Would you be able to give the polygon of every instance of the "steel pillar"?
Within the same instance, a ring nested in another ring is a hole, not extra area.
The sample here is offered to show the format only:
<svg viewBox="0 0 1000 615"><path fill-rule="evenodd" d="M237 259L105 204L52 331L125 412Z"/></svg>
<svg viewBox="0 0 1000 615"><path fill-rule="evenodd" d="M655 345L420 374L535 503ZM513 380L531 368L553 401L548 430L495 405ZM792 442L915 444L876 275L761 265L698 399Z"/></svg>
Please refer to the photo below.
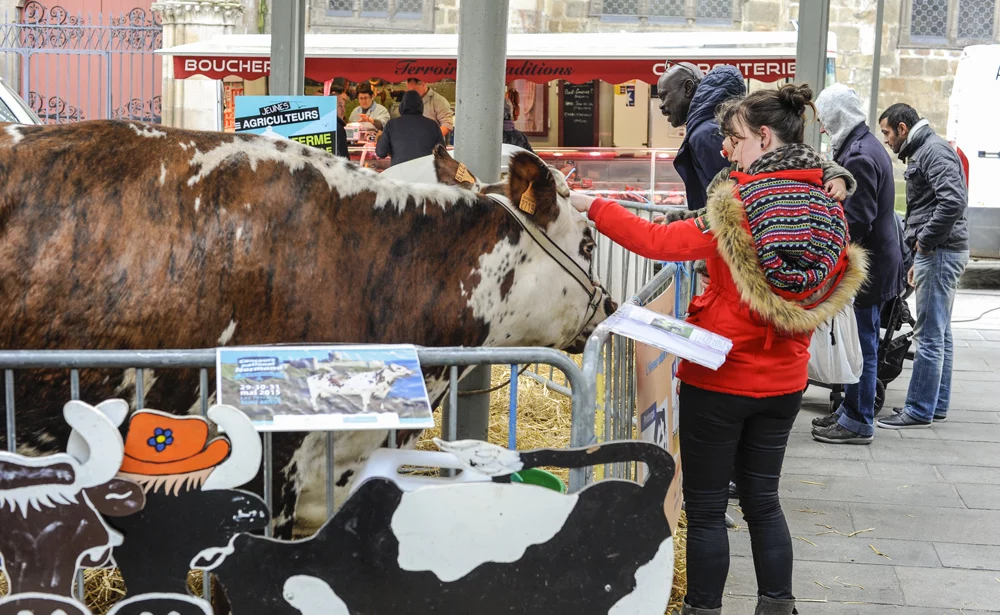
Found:
<svg viewBox="0 0 1000 615"><path fill-rule="evenodd" d="M457 73L456 84L455 158L464 163L480 180L494 182L499 180L503 105L506 70L506 48L509 0L464 1L459 9ZM489 422L489 394L480 394L463 398L457 418L458 439L487 439ZM491 370L488 365L476 368L461 381L459 391L482 390L490 388ZM445 403L446 414L452 411Z"/></svg>
<svg viewBox="0 0 1000 615"><path fill-rule="evenodd" d="M871 131L881 139L880 131L878 121L879 114L878 107L878 95L880 84L880 76L882 41L882 37L885 7L885 0L878 0L874 37L873 63L870 96L869 125Z"/></svg>
<svg viewBox="0 0 1000 615"><path fill-rule="evenodd" d="M798 34L795 81L800 84L805 83L810 85L813 91L813 101L825 86L830 0L811 0L799 3ZM818 150L820 145L820 128L818 122L809 122L806 127L805 142Z"/></svg>
<svg viewBox="0 0 1000 615"><path fill-rule="evenodd" d="M283 0L273 6L271 41L271 60L269 80L269 95L304 95L305 32L306 0Z"/></svg>

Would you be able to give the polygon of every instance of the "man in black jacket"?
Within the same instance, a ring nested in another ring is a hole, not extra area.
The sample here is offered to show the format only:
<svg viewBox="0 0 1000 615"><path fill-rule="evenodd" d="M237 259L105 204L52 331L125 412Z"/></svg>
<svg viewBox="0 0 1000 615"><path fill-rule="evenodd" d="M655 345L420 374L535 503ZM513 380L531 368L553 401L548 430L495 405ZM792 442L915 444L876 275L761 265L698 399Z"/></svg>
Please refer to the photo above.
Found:
<svg viewBox="0 0 1000 615"><path fill-rule="evenodd" d="M383 132L376 145L376 155L380 157L392 156L391 166L431 154L438 143L444 144L443 136L437 122L423 115L423 103L419 94L412 90L405 93L400 104L400 117L388 121Z"/></svg>
<svg viewBox="0 0 1000 615"><path fill-rule="evenodd" d="M718 173L729 166L729 161L721 153L723 139L715 118L717 105L730 98L746 95L745 82L741 73L735 67L726 65L717 67L704 75L699 68L689 63L683 62L674 65L657 82L657 94L661 101L660 110L674 128L686 125L685 137L674 161L674 166L685 185L688 209L693 212L705 207L707 200L707 188Z"/></svg>
<svg viewBox="0 0 1000 615"><path fill-rule="evenodd" d="M880 118L880 127L886 143L908 165L905 171L907 206L904 240L915 253L914 263L907 276L910 285L916 288L916 348L912 374L905 404L895 415L878 420L878 427L893 429L929 427L934 421L945 421L950 402L953 354L951 315L958 282L969 260L969 238L966 212L968 201L966 181L960 160L955 150L930 127L910 105L898 103L889 107Z"/></svg>
<svg viewBox="0 0 1000 615"><path fill-rule="evenodd" d="M859 382L845 387L843 405L830 415L813 420L813 437L818 441L832 443L868 444L873 440L881 310L884 303L901 294L905 284L900 246L894 211L895 190L891 158L875 135L868 130L866 113L856 92L844 84L834 84L822 91L816 101L817 115L830 138L833 160L851 173L856 182L856 190L843 204L849 226L850 240L868 250L870 259L867 283L855 299L854 308L863 359L863 371Z"/></svg>

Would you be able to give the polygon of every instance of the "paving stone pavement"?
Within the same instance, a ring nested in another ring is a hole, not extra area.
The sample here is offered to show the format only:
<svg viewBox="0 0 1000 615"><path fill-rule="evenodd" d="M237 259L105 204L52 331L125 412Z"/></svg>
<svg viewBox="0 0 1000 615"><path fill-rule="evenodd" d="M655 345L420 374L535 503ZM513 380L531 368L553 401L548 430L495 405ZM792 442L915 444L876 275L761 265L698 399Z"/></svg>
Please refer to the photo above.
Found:
<svg viewBox="0 0 1000 615"><path fill-rule="evenodd" d="M829 390L810 386L788 445L781 486L782 503L792 535L795 554L794 585L798 611L804 615L918 615L1000 613L1000 349L1000 310L980 315L1000 305L999 291L959 291L954 316L953 330L956 341L953 401L948 420L925 430L899 431L877 429L872 445L828 445L811 439L811 420L829 410ZM729 509L739 527L729 532L732 558L723 612L727 615L751 615L754 610L756 587L749 536L736 502ZM888 387L884 413L903 403L910 374L909 361L903 374Z"/></svg>

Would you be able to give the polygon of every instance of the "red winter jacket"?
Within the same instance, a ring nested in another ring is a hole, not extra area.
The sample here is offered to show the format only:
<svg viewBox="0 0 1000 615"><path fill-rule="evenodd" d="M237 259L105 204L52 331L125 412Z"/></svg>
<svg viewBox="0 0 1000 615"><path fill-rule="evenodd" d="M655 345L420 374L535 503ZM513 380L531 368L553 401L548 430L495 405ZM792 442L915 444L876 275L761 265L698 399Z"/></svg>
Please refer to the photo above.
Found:
<svg viewBox="0 0 1000 615"><path fill-rule="evenodd" d="M758 398L776 396L801 391L806 387L810 343L813 330L848 304L866 279L866 260L864 251L853 245L848 248L848 262L841 281L816 304L807 308L779 296L772 291L758 264L756 250L747 226L744 205L733 196L732 183L727 183L710 196L705 215L664 225L654 224L636 216L612 200L596 199L588 212L599 231L627 249L652 259L672 261L706 260L710 280L705 292L691 301L687 321L732 340L733 346L724 364L716 371L688 361L681 360L677 376L684 382L707 390Z"/></svg>

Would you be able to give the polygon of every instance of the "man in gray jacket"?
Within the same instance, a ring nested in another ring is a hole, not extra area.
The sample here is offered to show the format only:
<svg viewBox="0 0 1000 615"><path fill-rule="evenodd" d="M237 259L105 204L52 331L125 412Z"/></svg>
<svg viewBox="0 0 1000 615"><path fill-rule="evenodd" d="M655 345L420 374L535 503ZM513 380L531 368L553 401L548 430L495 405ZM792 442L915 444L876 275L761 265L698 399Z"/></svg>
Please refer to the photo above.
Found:
<svg viewBox="0 0 1000 615"><path fill-rule="evenodd" d="M951 318L958 282L969 260L969 238L966 212L968 201L966 181L959 157L953 148L932 129L908 104L896 103L884 111L880 118L880 127L886 143L908 165L905 172L907 209L904 240L915 254L914 263L908 274L908 283L916 288L916 348L912 374L905 404L894 415L878 420L878 427L893 429L929 427L934 421L945 421L950 402L953 355Z"/></svg>

